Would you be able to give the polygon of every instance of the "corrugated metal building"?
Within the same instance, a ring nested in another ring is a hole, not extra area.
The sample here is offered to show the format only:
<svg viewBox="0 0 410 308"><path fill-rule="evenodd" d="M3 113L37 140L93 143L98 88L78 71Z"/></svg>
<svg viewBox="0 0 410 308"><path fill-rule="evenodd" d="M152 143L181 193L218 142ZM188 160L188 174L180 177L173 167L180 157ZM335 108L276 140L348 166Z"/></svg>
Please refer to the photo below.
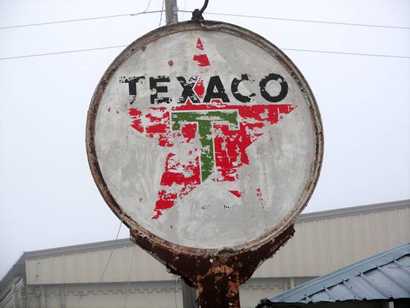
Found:
<svg viewBox="0 0 410 308"><path fill-rule="evenodd" d="M28 307L39 308L52 307L73 308L152 307L159 308L182 307L181 283L176 276L169 274L161 264L128 240L118 240L24 253L0 283L0 308ZM296 231L295 236L274 257L263 264L255 273L252 279L241 287L241 303L243 308L254 307L261 299L293 287L312 278L320 276L382 251L410 242L410 200L326 211L301 215L295 227Z"/></svg>
<svg viewBox="0 0 410 308"><path fill-rule="evenodd" d="M396 308L403 307L410 307L410 244L404 244L387 251L383 252L360 261L334 272L307 282L292 289L279 294L269 299L262 300L257 308L268 308L272 307L283 308L299 308L303 307L320 308L328 307L332 304L338 303L333 305L341 308L356 307L367 307L371 308L382 307L392 307Z"/></svg>

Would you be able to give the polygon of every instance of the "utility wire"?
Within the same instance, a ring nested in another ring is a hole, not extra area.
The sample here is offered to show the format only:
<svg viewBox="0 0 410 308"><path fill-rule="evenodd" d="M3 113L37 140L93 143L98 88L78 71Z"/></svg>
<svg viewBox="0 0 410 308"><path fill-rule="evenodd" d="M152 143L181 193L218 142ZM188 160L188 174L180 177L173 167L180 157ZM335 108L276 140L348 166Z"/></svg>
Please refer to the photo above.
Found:
<svg viewBox="0 0 410 308"><path fill-rule="evenodd" d="M410 26L403 26L387 25L367 24L357 23L339 22L335 21L315 20L305 19L285 18L266 16L251 15L241 14L226 13L212 12L206 12L203 14L223 16L236 17L247 18L264 19L280 21L291 22L307 23L326 24L333 25L354 26L359 27L376 28L393 29L410 30ZM193 13L188 10L178 10L178 12L185 13Z"/></svg>
<svg viewBox="0 0 410 308"><path fill-rule="evenodd" d="M117 18L124 17L133 17L145 14L149 14L158 13L162 12L162 10L153 10L149 11L145 10L144 11L133 13L121 14L113 15L109 15L93 17L82 18L72 19L58 20L46 22L26 24L14 25L4 26L0 26L0 30L4 30L11 29L31 27L40 26L52 25L59 24L74 23L88 21L93 21L100 20Z"/></svg>
<svg viewBox="0 0 410 308"><path fill-rule="evenodd" d="M111 249L110 253L104 268L102 273L100 277L100 281L98 282L103 282L104 276L107 269L111 260L114 250L115 249ZM121 220L120 223L115 239L116 240L118 240L119 235L121 230L122 224Z"/></svg>
<svg viewBox="0 0 410 308"><path fill-rule="evenodd" d="M102 50L115 49L126 47L128 45L115 45L113 46L109 46L93 48L79 49L68 50L53 52L39 53L35 54L31 54L16 56L4 57L0 57L0 61L7 60L16 59L29 58L36 57L49 56L56 55L69 54L87 52Z"/></svg>
<svg viewBox="0 0 410 308"><path fill-rule="evenodd" d="M165 0L163 0L162 3L162 7L160 16L159 25L157 26L161 26L163 13L165 5Z"/></svg>
<svg viewBox="0 0 410 308"><path fill-rule="evenodd" d="M102 273L101 274L100 278L99 283L103 282L104 276L110 262L114 251L114 249L111 249L110 253L104 268ZM115 239L116 241L118 238L121 230L122 224L121 220L120 223ZM82 301L83 297L81 296L80 295L78 302L78 304Z"/></svg>
<svg viewBox="0 0 410 308"><path fill-rule="evenodd" d="M144 12L148 11L149 8L151 4L152 0L149 0L145 9L144 8Z"/></svg>
<svg viewBox="0 0 410 308"><path fill-rule="evenodd" d="M283 50L290 51L304 52L313 53L329 54L346 55L358 56L375 57L391 58L406 59L410 59L410 56L391 55L387 54L380 54L360 53L353 52L337 51L319 50L309 49L305 49L287 48L283 48Z"/></svg>
<svg viewBox="0 0 410 308"><path fill-rule="evenodd" d="M356 23L340 22L336 21L316 20L305 19L287 18L254 15L238 14L229 13L211 12L207 12L203 14L213 15L235 17L245 18L264 19L280 21L291 22L308 23L321 24L336 25L349 26L373 28L391 29L410 30L410 26L382 25L372 24ZM0 26L0 30L4 30L11 29L51 25L57 24L74 23L79 22L100 20L117 18L126 17L133 17L144 14L161 13L164 11L162 10L155 10L147 11L150 5L152 0L148 2L148 4L145 10L140 12L111 15L100 16L83 18L59 20L45 22L26 24L4 26ZM178 10L178 12L185 13L193 13L188 10Z"/></svg>
<svg viewBox="0 0 410 308"><path fill-rule="evenodd" d="M68 50L53 52L42 53L22 55L18 56L0 57L0 61L19 59L37 57L57 55L70 54L86 52L90 52L104 50L123 48L129 45L123 44L125 45L117 45L101 47L94 48L78 49ZM363 56L370 57L393 58L402 59L410 59L410 56L393 55L385 54L360 53L344 51L317 50L313 49L284 48L280 49L286 51L291 51L313 53L329 54L342 55Z"/></svg>

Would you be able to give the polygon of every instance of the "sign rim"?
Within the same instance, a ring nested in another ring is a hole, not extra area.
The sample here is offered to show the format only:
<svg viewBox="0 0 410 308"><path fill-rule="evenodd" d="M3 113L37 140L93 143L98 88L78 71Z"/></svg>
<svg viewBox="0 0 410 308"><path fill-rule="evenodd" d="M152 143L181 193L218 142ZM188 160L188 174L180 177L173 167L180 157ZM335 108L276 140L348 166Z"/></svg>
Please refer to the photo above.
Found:
<svg viewBox="0 0 410 308"><path fill-rule="evenodd" d="M303 75L292 61L277 47L268 40L253 32L239 26L223 22L206 20L199 22L187 21L158 28L135 40L118 55L105 71L95 90L88 110L86 128L86 150L90 169L94 180L104 200L116 216L131 230L139 236L145 238L169 251L183 251L197 255L216 253L222 250L237 251L256 249L278 237L294 223L298 215L306 206L317 184L323 160L323 132L320 114L314 95ZM312 120L316 144L314 159L312 163L313 168L309 172L309 179L306 183L302 192L299 196L298 200L288 213L275 225L258 237L245 243L223 248L198 248L177 244L161 238L145 228L125 213L112 195L105 181L99 166L95 145L95 124L101 99L107 85L111 77L122 63L132 55L135 50L144 49L145 45L169 35L180 32L195 31L193 30L212 31L219 31L236 36L256 45L266 51L284 65L298 84L299 88L305 95Z"/></svg>

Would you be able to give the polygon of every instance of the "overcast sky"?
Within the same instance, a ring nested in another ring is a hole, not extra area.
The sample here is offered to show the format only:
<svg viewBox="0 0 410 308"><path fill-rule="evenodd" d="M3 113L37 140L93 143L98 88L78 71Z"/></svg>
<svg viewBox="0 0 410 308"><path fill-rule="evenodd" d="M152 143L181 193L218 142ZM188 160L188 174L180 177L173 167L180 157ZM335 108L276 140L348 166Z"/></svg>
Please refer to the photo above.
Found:
<svg viewBox="0 0 410 308"><path fill-rule="evenodd" d="M160 14L141 15L80 22L6 29L2 26L38 23L59 20L140 12L147 8L148 0L105 1L1 0L0 7L0 279L23 252L27 251L113 239L120 223L102 199L92 179L88 166L85 149L85 130L86 114L92 94L103 72L122 48L57 55L12 59L6 57L128 44L148 31L159 26ZM410 58L401 58L317 53L290 49L297 49L369 54L392 55L410 57L410 0L311 0L276 1L262 0L246 1L228 0L221 1L211 0L207 11L213 12L278 17L283 18L408 27L404 29L308 23L263 19L206 15L206 18L234 23L259 33L284 50L306 77L315 95L321 112L325 135L325 153L321 177L306 212L406 199L410 198ZM202 6L202 1L179 1L180 9L190 10ZM161 0L151 0L149 10L161 9ZM180 20L187 20L190 15L179 13ZM128 237L125 226L119 237Z"/></svg>

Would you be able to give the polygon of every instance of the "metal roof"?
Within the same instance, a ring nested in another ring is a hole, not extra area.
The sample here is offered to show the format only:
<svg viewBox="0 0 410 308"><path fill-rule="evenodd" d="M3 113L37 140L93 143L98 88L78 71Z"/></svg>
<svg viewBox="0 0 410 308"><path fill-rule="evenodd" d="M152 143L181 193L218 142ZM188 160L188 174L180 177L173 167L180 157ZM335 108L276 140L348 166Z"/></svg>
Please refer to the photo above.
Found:
<svg viewBox="0 0 410 308"><path fill-rule="evenodd" d="M410 244L405 244L355 263L330 274L314 279L292 289L279 294L269 299L262 300L258 307L270 307L279 304L302 304L324 302L349 301L378 300L393 300L410 298Z"/></svg>

